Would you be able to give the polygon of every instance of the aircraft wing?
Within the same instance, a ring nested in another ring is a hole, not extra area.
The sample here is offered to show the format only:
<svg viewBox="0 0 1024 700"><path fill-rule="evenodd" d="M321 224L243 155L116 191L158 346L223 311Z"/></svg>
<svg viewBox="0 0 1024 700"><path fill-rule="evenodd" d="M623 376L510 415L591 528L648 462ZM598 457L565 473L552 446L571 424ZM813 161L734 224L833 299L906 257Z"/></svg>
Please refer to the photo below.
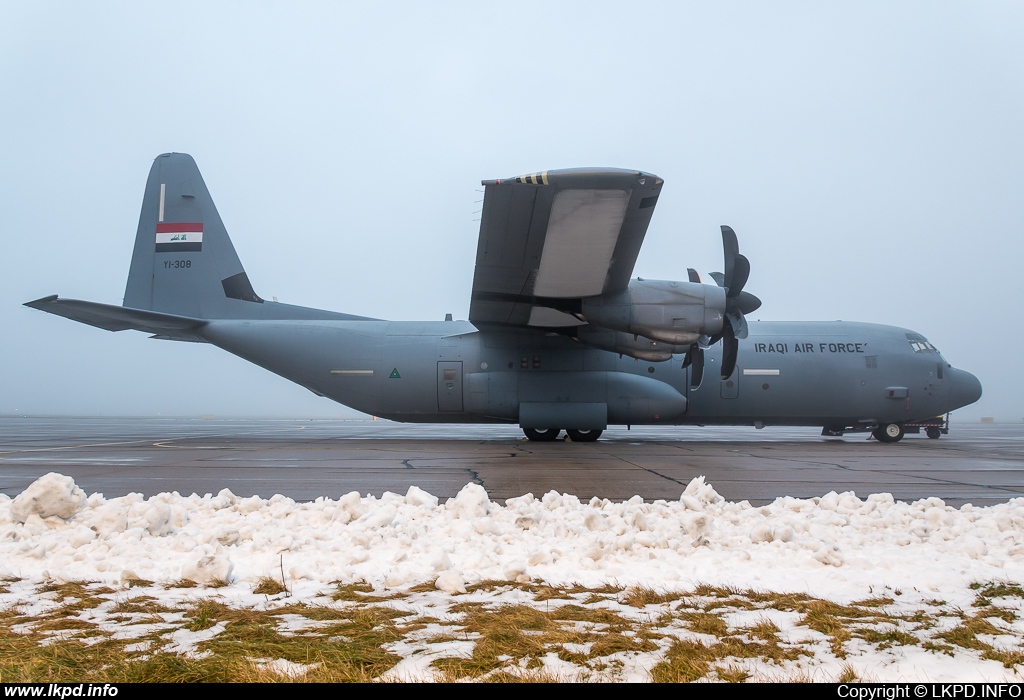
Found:
<svg viewBox="0 0 1024 700"><path fill-rule="evenodd" d="M469 319L474 324L545 328L573 326L584 323L571 315L579 310L581 298L626 290L664 180L648 173L615 169L568 169L547 171L513 178L482 181L485 189Z"/></svg>

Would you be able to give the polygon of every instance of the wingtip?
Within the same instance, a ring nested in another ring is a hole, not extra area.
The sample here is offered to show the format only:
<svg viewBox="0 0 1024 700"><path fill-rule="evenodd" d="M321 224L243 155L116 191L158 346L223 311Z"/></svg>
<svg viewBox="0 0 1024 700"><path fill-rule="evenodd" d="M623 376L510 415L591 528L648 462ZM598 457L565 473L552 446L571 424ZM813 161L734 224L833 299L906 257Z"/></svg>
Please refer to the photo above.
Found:
<svg viewBox="0 0 1024 700"><path fill-rule="evenodd" d="M22 305L33 308L58 300L58 295L54 294L35 300L28 302L26 302Z"/></svg>

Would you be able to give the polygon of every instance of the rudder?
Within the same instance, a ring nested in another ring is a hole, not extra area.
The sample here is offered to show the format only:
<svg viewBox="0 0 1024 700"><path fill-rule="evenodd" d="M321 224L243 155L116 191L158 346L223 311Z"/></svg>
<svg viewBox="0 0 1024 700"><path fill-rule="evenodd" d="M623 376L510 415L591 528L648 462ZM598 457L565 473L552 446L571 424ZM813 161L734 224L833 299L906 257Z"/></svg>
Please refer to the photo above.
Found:
<svg viewBox="0 0 1024 700"><path fill-rule="evenodd" d="M127 307L203 319L248 317L253 315L249 304L262 304L263 300L253 290L196 164L188 154L168 153L155 158L146 186L132 260L123 303Z"/></svg>

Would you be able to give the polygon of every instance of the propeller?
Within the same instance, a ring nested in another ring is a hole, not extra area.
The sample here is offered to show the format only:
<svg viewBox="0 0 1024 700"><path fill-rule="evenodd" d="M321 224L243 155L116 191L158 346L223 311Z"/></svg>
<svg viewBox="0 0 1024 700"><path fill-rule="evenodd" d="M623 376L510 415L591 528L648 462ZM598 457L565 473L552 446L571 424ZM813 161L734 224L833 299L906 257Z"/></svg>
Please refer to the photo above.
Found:
<svg viewBox="0 0 1024 700"><path fill-rule="evenodd" d="M726 289L726 307L721 331L709 338L702 338L700 342L691 346L684 360L683 367L693 364L694 368L691 372L691 385L694 389L699 386L703 375L703 357L702 346L707 347L721 340L723 344L721 375L722 379L728 379L735 370L738 352L738 340L747 338L749 331L745 316L759 308L762 302L756 296L742 290L750 275L750 264L747 258L739 253L738 241L735 233L731 227L722 224L721 229L723 241L725 268L725 273L715 272L709 274L719 286Z"/></svg>
<svg viewBox="0 0 1024 700"><path fill-rule="evenodd" d="M689 348L684 357L682 368L684 369L691 365L690 380L691 387L695 389L699 387L702 382L704 371L704 355L702 347L698 344L694 343Z"/></svg>

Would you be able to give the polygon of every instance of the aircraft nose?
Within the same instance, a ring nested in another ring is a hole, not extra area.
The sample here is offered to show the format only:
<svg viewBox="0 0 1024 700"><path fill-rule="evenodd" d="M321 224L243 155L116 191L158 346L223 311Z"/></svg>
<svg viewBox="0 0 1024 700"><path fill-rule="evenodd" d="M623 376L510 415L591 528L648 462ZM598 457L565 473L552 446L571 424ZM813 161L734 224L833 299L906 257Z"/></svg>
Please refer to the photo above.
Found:
<svg viewBox="0 0 1024 700"><path fill-rule="evenodd" d="M975 376L968 372L951 368L950 371L952 375L951 390L950 397L955 404L954 409L971 404L979 400L982 394L982 387L979 380Z"/></svg>

